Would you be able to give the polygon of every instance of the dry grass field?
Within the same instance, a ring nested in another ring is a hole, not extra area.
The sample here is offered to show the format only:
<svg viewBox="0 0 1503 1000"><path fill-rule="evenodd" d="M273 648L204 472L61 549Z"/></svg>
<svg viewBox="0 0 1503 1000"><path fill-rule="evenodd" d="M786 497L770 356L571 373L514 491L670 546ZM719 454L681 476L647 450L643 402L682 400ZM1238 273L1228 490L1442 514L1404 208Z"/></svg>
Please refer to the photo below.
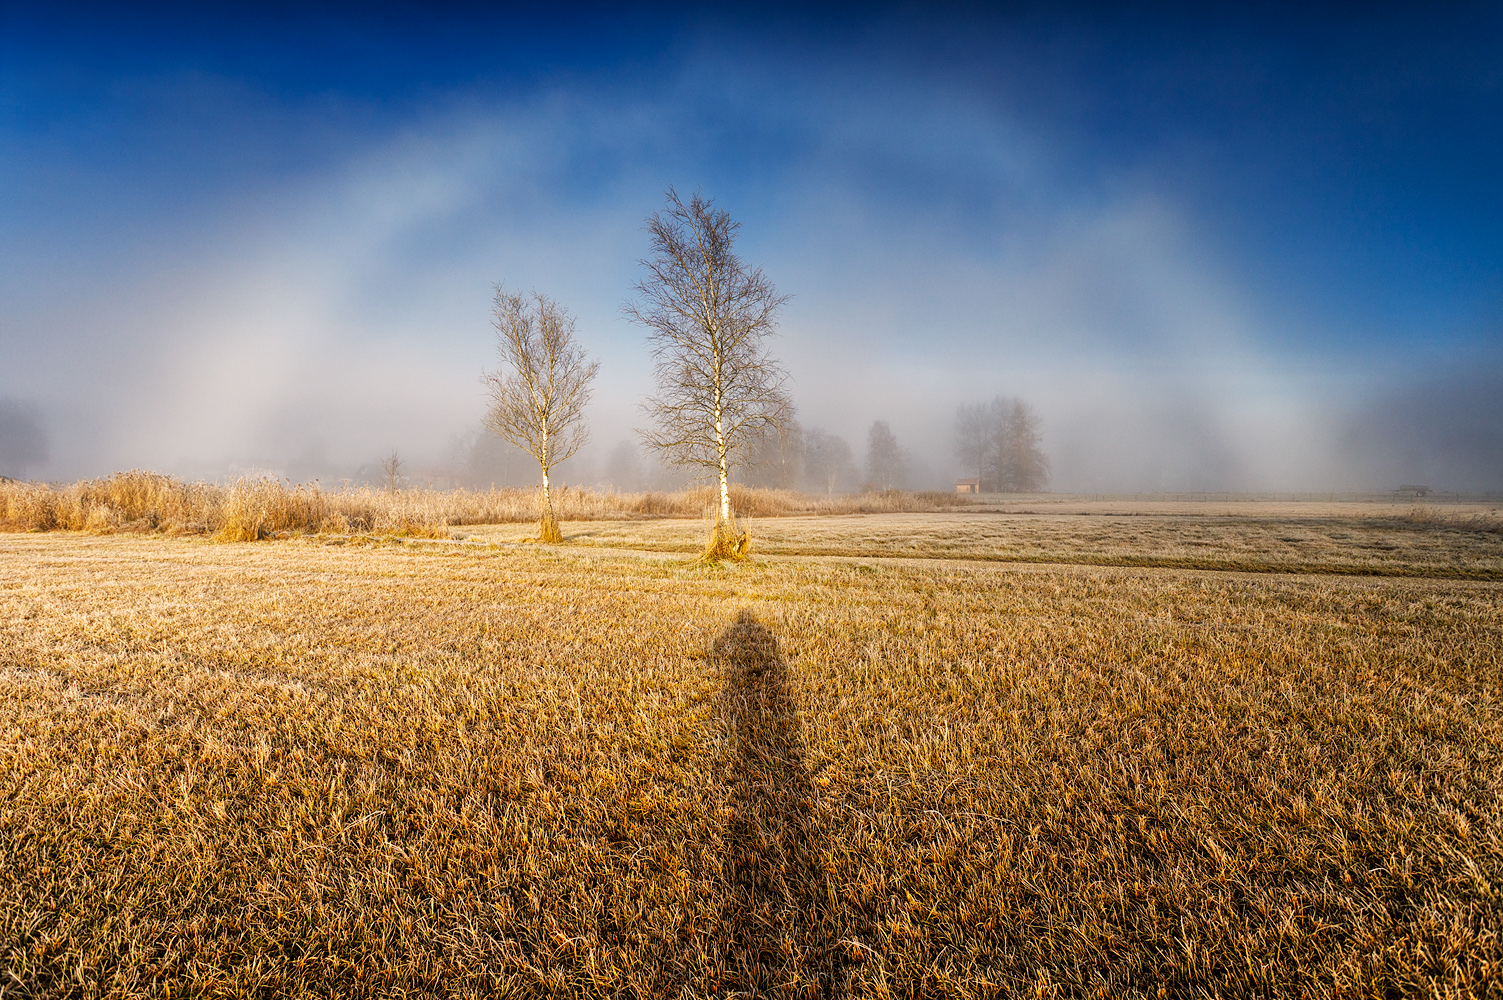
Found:
<svg viewBox="0 0 1503 1000"><path fill-rule="evenodd" d="M950 558L968 560L1365 575L1396 575L1503 580L1503 532L1496 529L1496 513L1467 511L1443 517L1423 509L1367 504L1238 504L1235 509L1200 511L1176 504L1168 511L1119 503L1061 513L1048 508L864 515L830 514L753 519L754 550L765 554L864 557ZM704 529L698 520L583 522L569 525L566 534L577 544L689 553L702 550ZM475 541L519 541L528 536L523 526L485 526L461 532Z"/></svg>
<svg viewBox="0 0 1503 1000"><path fill-rule="evenodd" d="M1503 977L1503 548L1486 522L1302 507L1300 511L881 515L756 520L756 559L730 568L696 565L702 521L572 521L563 547L520 544L525 525L463 528L463 541L316 534L253 544L154 534L0 533L0 994L9 997L247 996L870 997L1104 996L1497 997Z"/></svg>

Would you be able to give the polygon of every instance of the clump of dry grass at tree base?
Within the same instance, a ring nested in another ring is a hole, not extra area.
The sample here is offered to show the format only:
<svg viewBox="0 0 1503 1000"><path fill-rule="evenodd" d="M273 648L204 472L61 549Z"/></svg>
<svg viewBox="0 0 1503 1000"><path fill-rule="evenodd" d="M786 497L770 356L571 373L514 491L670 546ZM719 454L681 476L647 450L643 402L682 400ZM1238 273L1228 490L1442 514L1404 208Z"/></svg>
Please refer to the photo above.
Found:
<svg viewBox="0 0 1503 1000"><path fill-rule="evenodd" d="M731 560L741 560L749 556L751 548L751 532L736 521L723 518L717 514L712 518L712 524L705 549L700 558L702 562L709 563Z"/></svg>
<svg viewBox="0 0 1503 1000"><path fill-rule="evenodd" d="M1495 584L1123 570L1003 569L958 562L759 561L728 578L674 562L596 553L285 544L216 546L115 536L0 535L0 964L16 997L189 995L628 996L1190 997L1493 996L1503 956L1496 917L1503 880L1503 591Z"/></svg>

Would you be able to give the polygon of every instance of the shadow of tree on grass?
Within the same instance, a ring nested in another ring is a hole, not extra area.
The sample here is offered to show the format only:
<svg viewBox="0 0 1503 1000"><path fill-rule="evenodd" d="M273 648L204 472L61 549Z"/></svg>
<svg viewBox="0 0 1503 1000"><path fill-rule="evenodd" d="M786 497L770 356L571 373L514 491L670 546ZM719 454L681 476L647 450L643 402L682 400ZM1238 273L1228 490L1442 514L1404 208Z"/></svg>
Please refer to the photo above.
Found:
<svg viewBox="0 0 1503 1000"><path fill-rule="evenodd" d="M830 997L845 994L839 906L819 854L826 842L814 813L814 791L807 766L802 732L787 686L787 671L773 634L746 611L714 642L713 651L723 662L721 709L735 740L736 758L732 803L735 813L727 831L729 883L727 889L726 964L732 986L742 993Z"/></svg>

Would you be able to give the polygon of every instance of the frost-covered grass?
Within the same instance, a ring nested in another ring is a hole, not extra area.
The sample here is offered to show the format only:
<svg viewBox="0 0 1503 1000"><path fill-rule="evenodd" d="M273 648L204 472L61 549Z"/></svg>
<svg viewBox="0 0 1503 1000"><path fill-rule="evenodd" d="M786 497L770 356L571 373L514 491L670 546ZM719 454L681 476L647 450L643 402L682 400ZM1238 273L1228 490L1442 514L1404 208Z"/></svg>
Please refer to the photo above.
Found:
<svg viewBox="0 0 1503 1000"><path fill-rule="evenodd" d="M734 567L704 568L684 554L530 545L305 537L267 545L148 534L0 534L0 994L11 996L724 996L732 992L795 996L1484 996L1503 972L1498 916L1503 875L1503 588L1490 581L1263 574L882 557L924 534L872 521L860 558L757 558ZM778 535L760 520L753 532L768 547L797 547Z"/></svg>

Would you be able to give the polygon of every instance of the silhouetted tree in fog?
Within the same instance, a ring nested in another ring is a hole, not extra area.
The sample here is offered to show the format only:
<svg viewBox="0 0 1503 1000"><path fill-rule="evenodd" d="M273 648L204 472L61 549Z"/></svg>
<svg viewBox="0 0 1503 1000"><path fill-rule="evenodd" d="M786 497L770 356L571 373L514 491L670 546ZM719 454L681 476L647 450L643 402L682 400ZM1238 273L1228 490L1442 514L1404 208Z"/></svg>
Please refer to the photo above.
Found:
<svg viewBox="0 0 1503 1000"><path fill-rule="evenodd" d="M47 440L39 415L33 406L0 399L0 474L23 479L30 469L45 462L48 456Z"/></svg>
<svg viewBox="0 0 1503 1000"><path fill-rule="evenodd" d="M869 482L876 487L884 490L893 489L904 477L905 458L887 421L877 420L869 427L866 457L866 475Z"/></svg>
<svg viewBox="0 0 1503 1000"><path fill-rule="evenodd" d="M404 478L401 472L404 462L400 457L398 452L395 448L382 461L381 466L384 486L390 492L394 493L399 490Z"/></svg>
<svg viewBox="0 0 1503 1000"><path fill-rule="evenodd" d="M982 482L982 489L986 488L988 480L987 467L990 455L995 442L995 422L992 405L983 403L961 404L957 409L955 447L956 454L967 472L974 472Z"/></svg>
<svg viewBox="0 0 1503 1000"><path fill-rule="evenodd" d="M636 447L632 442L622 440L613 448L608 459L606 469L606 477L617 491L634 492L642 489L645 482L643 463Z"/></svg>
<svg viewBox="0 0 1503 1000"><path fill-rule="evenodd" d="M976 471L984 492L1036 492L1046 487L1050 476L1050 461L1040 446L1042 438L1037 414L1021 399L997 396L990 403L964 404L957 408L955 449L957 456L968 469Z"/></svg>
<svg viewBox="0 0 1503 1000"><path fill-rule="evenodd" d="M993 405L1003 411L999 416L995 450L995 473L999 492L1037 492L1047 485L1050 477L1050 461L1040 446L1039 417L1022 399L1013 399L1008 403L999 398Z"/></svg>
<svg viewBox="0 0 1503 1000"><path fill-rule="evenodd" d="M642 298L625 306L627 317L648 328L658 392L643 405L655 425L642 433L644 441L677 464L705 468L718 479L719 503L715 526L704 556L710 560L743 556L749 540L734 524L729 489L731 467L741 461L744 447L758 435L780 425L790 410L785 373L765 344L775 334L776 314L785 301L759 269L749 268L731 249L740 224L697 194L686 204L670 189L667 208L646 220L653 253L641 262L649 274L634 287Z"/></svg>
<svg viewBox="0 0 1503 1000"><path fill-rule="evenodd" d="M798 489L803 465L802 458L804 443L803 429L795 418L787 416L778 427L769 427L751 441L745 453L743 479L749 485L794 490Z"/></svg>
<svg viewBox="0 0 1503 1000"><path fill-rule="evenodd" d="M857 474L851 449L843 438L815 427L805 432L803 461L806 479L814 489L824 488L827 494L834 494L838 487L843 489L851 485Z"/></svg>
<svg viewBox="0 0 1503 1000"><path fill-rule="evenodd" d="M541 469L544 506L539 535L543 542L559 542L563 540L551 502L549 475L554 466L575 454L589 437L582 412L590 397L590 384L599 368L574 338L575 320L559 303L534 291L530 299L495 287L493 318L502 368L485 375L491 401L485 425L496 434L530 453Z"/></svg>

